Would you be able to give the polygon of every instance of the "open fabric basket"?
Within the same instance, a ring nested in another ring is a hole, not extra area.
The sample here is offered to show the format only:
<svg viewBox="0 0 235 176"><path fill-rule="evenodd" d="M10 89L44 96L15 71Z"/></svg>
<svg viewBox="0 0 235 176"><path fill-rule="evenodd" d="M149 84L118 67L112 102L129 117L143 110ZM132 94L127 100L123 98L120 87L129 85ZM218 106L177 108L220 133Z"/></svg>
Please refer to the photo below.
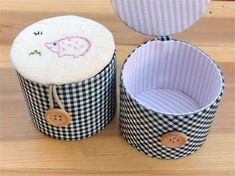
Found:
<svg viewBox="0 0 235 176"><path fill-rule="evenodd" d="M205 11L209 3L209 0L121 0L113 0L113 5L117 14L123 22L133 29L144 34L159 36L154 40L148 41L138 47L129 55L122 68L121 73L120 123L121 130L123 135L131 145L147 155L163 159L176 159L191 154L201 147L206 139L224 90L224 80L221 71L217 65L206 53L194 46L185 42L172 39L171 35L183 31L188 28L199 19Z"/></svg>

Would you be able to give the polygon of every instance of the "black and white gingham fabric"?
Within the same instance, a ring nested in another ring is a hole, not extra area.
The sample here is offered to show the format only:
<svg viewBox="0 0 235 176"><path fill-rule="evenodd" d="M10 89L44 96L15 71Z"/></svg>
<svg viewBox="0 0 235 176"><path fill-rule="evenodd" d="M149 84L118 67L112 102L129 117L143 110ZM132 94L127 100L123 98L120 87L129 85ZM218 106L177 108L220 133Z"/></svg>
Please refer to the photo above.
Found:
<svg viewBox="0 0 235 176"><path fill-rule="evenodd" d="M172 37L170 36L157 36L157 40L164 41L168 41L172 39ZM155 40L155 39L154 38L154 40Z"/></svg>
<svg viewBox="0 0 235 176"><path fill-rule="evenodd" d="M61 128L52 126L47 123L44 117L47 110L49 110L48 86L36 83L37 82L30 81L24 78L18 73L19 78L21 87L27 103L33 122L38 129L42 132L52 137L63 140L77 140L85 138L94 135L100 131L110 122L116 111L116 55L115 53L110 63L99 73L93 77L87 80L82 81L77 83L66 84L57 86L57 93L66 110L72 117L72 122L66 127ZM55 107L59 107L58 106L55 102Z"/></svg>
<svg viewBox="0 0 235 176"><path fill-rule="evenodd" d="M211 106L201 110L196 113L192 114L176 115L165 114L159 113L145 107L136 101L128 92L123 83L123 75L121 71L121 81L120 85L121 89L120 96L120 126L123 136L127 139L128 143L147 155L152 157L156 157L162 159L177 159L191 154L201 147L206 139L216 112L218 106L223 93L224 87L220 95L214 102ZM188 139L188 143L180 148L167 148L161 145L161 137L165 134L173 131L182 132L187 135ZM148 42L146 42L139 46L140 47ZM221 77L223 78L222 72ZM130 54L128 58L132 55ZM123 70L125 62L122 69ZM224 78L223 83L224 85Z"/></svg>

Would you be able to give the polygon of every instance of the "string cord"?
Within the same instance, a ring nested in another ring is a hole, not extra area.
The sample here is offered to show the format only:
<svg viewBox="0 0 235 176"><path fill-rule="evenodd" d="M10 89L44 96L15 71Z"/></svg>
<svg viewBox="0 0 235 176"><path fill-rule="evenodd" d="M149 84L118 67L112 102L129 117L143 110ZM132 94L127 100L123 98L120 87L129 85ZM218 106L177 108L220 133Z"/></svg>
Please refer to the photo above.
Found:
<svg viewBox="0 0 235 176"><path fill-rule="evenodd" d="M56 87L57 89L56 85L51 84L50 86L49 84L49 90L48 88L49 93L48 91L49 103L50 109L53 109L54 107L54 99L55 101L61 109L65 110L65 109L61 101L60 100L58 95L57 92Z"/></svg>

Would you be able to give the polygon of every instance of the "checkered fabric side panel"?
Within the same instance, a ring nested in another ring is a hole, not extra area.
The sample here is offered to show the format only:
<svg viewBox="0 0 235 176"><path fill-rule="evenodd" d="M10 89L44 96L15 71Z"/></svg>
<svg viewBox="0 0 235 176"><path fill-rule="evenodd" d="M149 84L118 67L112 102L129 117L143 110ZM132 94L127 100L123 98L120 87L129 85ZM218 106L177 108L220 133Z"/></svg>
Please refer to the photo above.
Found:
<svg viewBox="0 0 235 176"><path fill-rule="evenodd" d="M203 143L206 139L217 109L219 103L219 99L212 105L206 109L196 114L176 116L170 115L166 115L157 113L145 108L140 105L127 94L125 89L122 85L121 91L120 120L120 125L122 133L129 143L147 155L158 158L163 159L176 159L190 154L197 150ZM184 147L180 148L173 149L162 146L160 141L161 137L166 133L172 131L178 131L182 132L188 136L188 142Z"/></svg>
<svg viewBox="0 0 235 176"><path fill-rule="evenodd" d="M64 106L66 111L70 114L72 118L72 122L66 127L61 128L52 126L47 123L44 117L45 113L49 108L48 91L48 86L47 86L30 81L24 78L19 74L18 75L20 82L21 87L30 112L31 117L36 127L42 132L52 137L63 140L77 140L85 138L94 135L100 131L110 122L116 111L116 55L114 54L112 61L99 73L95 76L87 80L76 83L61 85L57 87L57 92L60 99ZM55 102L55 107L59 107L58 106Z"/></svg>
<svg viewBox="0 0 235 176"><path fill-rule="evenodd" d="M128 92L123 84L122 72L121 71L120 92L120 126L122 134L131 145L148 156L155 157L162 159L177 159L189 155L193 153L202 146L208 134L214 118L217 109L223 93L223 90L219 96L212 105L196 113L192 114L178 115L162 114L151 110L138 103ZM187 135L188 139L188 143L180 148L168 148L161 145L161 137L165 134L173 131L182 132ZM137 47L137 48L147 43L146 42ZM222 72L221 74L222 78L223 78ZM224 78L222 83L224 84ZM128 58L132 55L130 54ZM123 68L125 64L124 62Z"/></svg>

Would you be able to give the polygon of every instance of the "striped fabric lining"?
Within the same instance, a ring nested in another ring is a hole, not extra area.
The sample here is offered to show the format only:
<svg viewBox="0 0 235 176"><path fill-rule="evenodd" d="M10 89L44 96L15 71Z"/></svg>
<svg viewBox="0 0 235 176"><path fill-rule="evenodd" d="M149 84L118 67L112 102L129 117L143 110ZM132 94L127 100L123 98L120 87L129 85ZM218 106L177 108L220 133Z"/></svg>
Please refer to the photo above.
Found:
<svg viewBox="0 0 235 176"><path fill-rule="evenodd" d="M139 32L149 35L157 35L161 36L170 35L181 32L188 28L196 22L202 15L205 11L210 1L211 0L113 0L113 5L115 10L117 14L121 19L123 21L130 27Z"/></svg>
<svg viewBox="0 0 235 176"><path fill-rule="evenodd" d="M180 91L176 91L168 89L154 89L145 92L141 94L137 95L136 99L142 104L147 104L149 108L163 112L168 111L166 112L173 113L175 112L180 113L191 112L195 111L200 108L196 101L191 98Z"/></svg>
<svg viewBox="0 0 235 176"><path fill-rule="evenodd" d="M195 111L207 106L216 99L220 93L223 85L220 71L215 63L205 53L193 46L184 42L172 40L163 42L161 41L155 40L148 42L135 50L130 56L123 68L123 82L126 88L131 95L141 102L141 104L158 112L169 113L187 113ZM171 90L171 92L167 91L166 89ZM146 98L147 95L150 99Z"/></svg>

